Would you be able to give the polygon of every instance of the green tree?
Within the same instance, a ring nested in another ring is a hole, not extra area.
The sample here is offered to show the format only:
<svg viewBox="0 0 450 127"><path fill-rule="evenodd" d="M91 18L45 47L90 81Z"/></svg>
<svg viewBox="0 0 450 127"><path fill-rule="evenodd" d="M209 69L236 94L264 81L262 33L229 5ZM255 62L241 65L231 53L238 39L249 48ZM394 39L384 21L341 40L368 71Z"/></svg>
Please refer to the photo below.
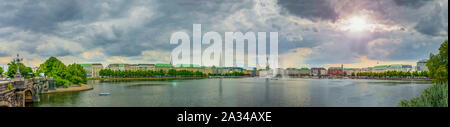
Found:
<svg viewBox="0 0 450 127"><path fill-rule="evenodd" d="M0 68L0 77L4 76L3 75L4 70L1 66Z"/></svg>
<svg viewBox="0 0 450 127"><path fill-rule="evenodd" d="M431 74L431 78L433 78L435 82L444 82L448 81L448 78L441 76L446 75L446 74L448 70L448 40L447 40L440 46L439 50L439 54L433 55L435 54L430 54L430 58L427 62L426 65ZM442 74L444 75L441 75Z"/></svg>
<svg viewBox="0 0 450 127"><path fill-rule="evenodd" d="M55 77L53 78L59 77L63 78L67 74L66 71L66 66L60 61L56 58L54 57L50 57L50 58L46 60L43 64L40 65L37 71L37 73L44 73L46 76L51 77Z"/></svg>
<svg viewBox="0 0 450 127"><path fill-rule="evenodd" d="M432 86L426 89L422 92L421 96L410 100L404 100L399 103L399 106L408 107L448 107L448 50L448 40L446 40L439 49L439 54L433 55L435 54L430 54L430 58L427 62L426 66L428 67L429 72L425 71L420 72L419 75L422 77L429 77L433 78L434 84L433 82Z"/></svg>
<svg viewBox="0 0 450 127"><path fill-rule="evenodd" d="M32 74L32 69L30 67L26 67L24 64L20 63L10 62L12 63L8 63L8 69L7 76L10 78L14 78L16 73L17 73L17 65L19 65L19 69L21 74L26 78L30 78L34 75L30 75L31 72Z"/></svg>
<svg viewBox="0 0 450 127"><path fill-rule="evenodd" d="M66 79L72 83L75 84L87 83L87 73L83 67L81 65L77 64L72 64L67 67L66 74L64 79Z"/></svg>
<svg viewBox="0 0 450 127"><path fill-rule="evenodd" d="M177 72L175 69L172 69L168 70L168 74L167 72L168 76L176 76Z"/></svg>
<svg viewBox="0 0 450 127"><path fill-rule="evenodd" d="M46 60L43 64L41 64L37 70L37 74L42 73L49 77L53 77L55 80L55 84L58 86L62 86L67 87L71 84L70 80L80 80L78 79L65 79L70 77L72 76L65 76L69 74L67 71L67 68L61 61L54 57L50 57L50 58Z"/></svg>

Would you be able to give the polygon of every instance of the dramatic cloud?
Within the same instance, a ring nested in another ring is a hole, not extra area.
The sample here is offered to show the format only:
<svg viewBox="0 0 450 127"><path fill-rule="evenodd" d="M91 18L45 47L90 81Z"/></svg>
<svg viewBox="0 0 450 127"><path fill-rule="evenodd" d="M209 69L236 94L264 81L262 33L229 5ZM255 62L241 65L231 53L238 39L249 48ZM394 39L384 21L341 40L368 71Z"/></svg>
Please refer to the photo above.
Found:
<svg viewBox="0 0 450 127"><path fill-rule="evenodd" d="M427 2L432 1L434 0L394 0L397 5L402 6L407 6L413 8L419 8L426 4Z"/></svg>
<svg viewBox="0 0 450 127"><path fill-rule="evenodd" d="M444 30L442 21L441 11L442 10L438 3L435 7L427 16L426 16L422 18L414 28L418 30L420 32L427 35L436 36L440 35L442 30Z"/></svg>
<svg viewBox="0 0 450 127"><path fill-rule="evenodd" d="M98 62L106 64L113 63L168 63L170 59L169 54L176 45L170 45L169 40L172 33L183 30L192 36L192 24L202 24L202 32L216 31L224 37L224 32L279 32L280 66L285 67L316 66L325 66L329 64L343 64L356 65L356 63L374 63L373 61L384 63L397 62L410 63L428 57L429 53L434 53L442 42L448 38L448 0L384 0L380 1L366 0L223 0L116 0L109 1L97 0L15 0L0 0L0 65L4 65L8 62L10 57L18 53L24 56L28 65L36 66L50 56L55 56L61 59L66 63L91 63Z"/></svg>
<svg viewBox="0 0 450 127"><path fill-rule="evenodd" d="M305 18L316 20L322 19L323 20L330 20L334 21L338 19L340 17L339 16L332 5L327 1L329 0L300 0L302 1L296 0L278 0L278 4L285 8L290 14L292 14Z"/></svg>

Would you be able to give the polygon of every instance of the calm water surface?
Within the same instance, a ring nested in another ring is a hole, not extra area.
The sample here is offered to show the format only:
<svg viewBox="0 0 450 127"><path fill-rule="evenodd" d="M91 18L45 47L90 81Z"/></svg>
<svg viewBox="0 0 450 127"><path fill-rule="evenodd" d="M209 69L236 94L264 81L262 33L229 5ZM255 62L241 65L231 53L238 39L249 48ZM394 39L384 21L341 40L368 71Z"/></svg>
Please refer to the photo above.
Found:
<svg viewBox="0 0 450 127"><path fill-rule="evenodd" d="M283 106L294 107L306 107L310 106L315 107L352 106L352 107L395 106L399 103L401 99L409 99L419 96L424 89L430 86L430 82L418 81L395 81L373 80L333 79L281 79L277 80L254 78L244 78L242 79L212 79L190 80L154 81L119 82L113 83L109 82L89 81L89 85L94 86L93 90L87 91L41 95L41 102L32 104L33 106L42 107L58 107L62 106L77 107L115 107L119 106L132 107L200 107L206 106L219 107L276 107ZM99 96L99 93L111 93L107 96Z"/></svg>

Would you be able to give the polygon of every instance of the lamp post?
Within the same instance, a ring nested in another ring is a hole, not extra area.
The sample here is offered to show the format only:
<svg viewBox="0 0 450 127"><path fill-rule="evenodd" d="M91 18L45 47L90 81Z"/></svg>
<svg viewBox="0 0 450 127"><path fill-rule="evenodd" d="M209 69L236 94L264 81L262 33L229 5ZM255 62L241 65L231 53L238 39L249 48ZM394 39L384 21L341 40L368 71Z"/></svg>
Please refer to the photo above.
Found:
<svg viewBox="0 0 450 127"><path fill-rule="evenodd" d="M17 71L15 75L15 78L22 78L22 76L20 72L20 67L19 62L20 64L23 60L23 58L21 58L20 59L19 54L17 54L17 57L13 59L13 61L17 66Z"/></svg>

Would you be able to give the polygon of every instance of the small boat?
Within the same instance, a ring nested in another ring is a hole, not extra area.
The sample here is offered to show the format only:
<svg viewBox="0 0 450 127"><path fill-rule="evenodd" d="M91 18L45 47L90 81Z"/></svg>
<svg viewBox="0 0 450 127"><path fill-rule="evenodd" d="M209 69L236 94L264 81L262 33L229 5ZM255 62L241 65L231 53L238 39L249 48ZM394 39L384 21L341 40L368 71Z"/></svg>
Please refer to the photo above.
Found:
<svg viewBox="0 0 450 127"><path fill-rule="evenodd" d="M99 96L107 96L111 93L100 93Z"/></svg>

